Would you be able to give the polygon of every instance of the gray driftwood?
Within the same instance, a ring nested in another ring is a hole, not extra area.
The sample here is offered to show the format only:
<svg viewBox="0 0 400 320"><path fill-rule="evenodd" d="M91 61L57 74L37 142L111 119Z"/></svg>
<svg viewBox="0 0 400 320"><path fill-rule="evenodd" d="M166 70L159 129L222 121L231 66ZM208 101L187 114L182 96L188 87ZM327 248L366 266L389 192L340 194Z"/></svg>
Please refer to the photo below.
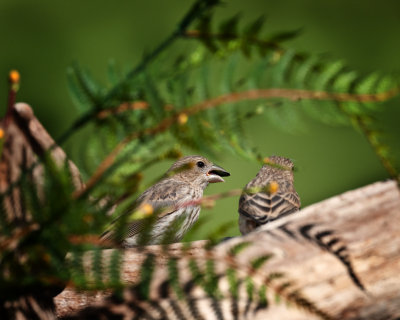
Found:
<svg viewBox="0 0 400 320"><path fill-rule="evenodd" d="M140 264L148 254L155 253L157 261L155 273L150 289L150 298L162 307L169 307L171 303L182 304L171 291L161 294L160 287L169 276L165 264L168 256L176 256L179 260L178 264L182 283L190 279L187 264L190 258L196 260L200 265L209 257L215 261L217 273L221 275L218 287L225 297L229 297L229 287L226 280L227 268L235 268L238 279L243 279L250 274L256 287L262 285L273 270L285 273L287 279L294 282L294 288L299 288L307 299L315 303L318 310L336 319L395 319L400 317L400 192L395 182L386 180L332 198L310 206L293 215L269 224L257 232L220 243L210 251L205 250L205 241L194 242L189 252L183 252L181 244L171 244L165 252L158 246L123 251L123 281L133 285L139 281ZM9 185L17 180L20 174L20 167L28 167L47 150L53 146L54 142L26 104L17 104L1 125L6 134L0 167L0 191L6 190ZM93 312L108 309L115 313L134 314L127 303L116 305L106 299L108 292L78 293L68 287L54 299L58 316L69 316L75 314L76 318L85 317L85 308L91 306ZM293 307L287 308L283 304L277 305L272 304L268 309L261 309L246 318L251 319L310 319L317 318ZM53 319L52 307L41 310L38 302L43 302L40 296L33 297L29 293L20 300L5 306L23 318L23 314L35 313L40 319ZM20 193L18 187L5 201L8 219L30 221L29 213L23 211L19 205L12 206L10 201L17 205ZM195 297L200 311L208 315L204 319L212 319L210 305L203 290L198 288L190 294ZM257 273L249 267L251 259L270 253L274 255ZM154 306L128 294L123 299L145 309L149 314L153 314ZM217 302L226 319L233 319L231 298ZM247 295L240 290L236 314L238 319L245 319L244 312ZM243 241L252 243L235 257L229 255L230 248ZM51 154L57 163L63 163L67 157L61 148L53 147ZM71 172L77 188L82 188L78 169L69 162ZM42 168L38 165L31 174L40 185ZM185 318L191 319L190 312L182 307ZM113 250L103 250L104 257L110 256ZM279 288L279 281L270 284L275 288ZM90 251L87 255L87 263L90 264Z"/></svg>
<svg viewBox="0 0 400 320"><path fill-rule="evenodd" d="M301 290L306 298L315 303L318 308L335 319L395 319L400 316L400 223L400 194L395 181L377 182L377 183L339 195L308 207L296 214L267 225L257 232L223 242L214 248L211 253L217 264L217 269L223 273L230 264L236 267L239 277L243 278L249 270L247 266L252 258L268 253L274 253L273 257L260 271L253 275L254 282L261 284L271 271L284 272L289 280L296 282L295 286ZM137 283L140 263L149 252L157 253L158 261L155 279L152 284L151 299L158 300L158 287L167 277L163 252L159 246L150 246L143 250L129 249L124 252L123 280L132 283ZM103 302L105 293L87 294L83 293L77 294L71 289L67 289L55 299L59 315L65 315L89 305L114 307L108 302ZM318 319L294 307L286 308L283 303L258 312L249 319ZM240 241L251 241L253 244L240 253L232 264L228 254L230 248ZM196 242L189 255L198 261L205 260L204 242ZM169 254L180 257L182 244L169 245ZM187 258L187 253L180 260L180 266L185 269ZM181 282L190 277L189 272L183 273ZM243 314L244 304L239 303L239 315ZM223 291L229 291L222 281L219 287ZM198 298L205 297L201 290L195 293ZM144 301L134 300L137 304L145 306ZM110 255L110 249L103 254ZM170 299L176 299L172 293ZM160 306L165 302L159 300Z"/></svg>

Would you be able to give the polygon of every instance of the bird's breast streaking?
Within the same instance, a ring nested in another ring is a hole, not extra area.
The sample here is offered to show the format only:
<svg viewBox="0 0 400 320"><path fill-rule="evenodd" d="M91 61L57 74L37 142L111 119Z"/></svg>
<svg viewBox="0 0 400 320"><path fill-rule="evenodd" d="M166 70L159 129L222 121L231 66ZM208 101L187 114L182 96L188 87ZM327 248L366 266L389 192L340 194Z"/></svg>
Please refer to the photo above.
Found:
<svg viewBox="0 0 400 320"><path fill-rule="evenodd" d="M152 216L142 219L136 219L133 221L129 221L125 231L120 234L115 233L115 221L110 227L102 236L101 239L111 242L115 242L125 247L131 247L140 244L158 244L167 241L180 241L184 235L197 220L200 212L200 200L203 196L203 192L209 183L224 182L223 177L230 175L227 171L201 156L189 156L180 159L174 163L166 173L165 177L142 193L133 204L123 215L125 217L133 214L145 206L152 209ZM168 239L165 236L170 234L170 228L174 226L172 238ZM150 231L148 228L150 219L152 223ZM142 243L146 232L146 241Z"/></svg>

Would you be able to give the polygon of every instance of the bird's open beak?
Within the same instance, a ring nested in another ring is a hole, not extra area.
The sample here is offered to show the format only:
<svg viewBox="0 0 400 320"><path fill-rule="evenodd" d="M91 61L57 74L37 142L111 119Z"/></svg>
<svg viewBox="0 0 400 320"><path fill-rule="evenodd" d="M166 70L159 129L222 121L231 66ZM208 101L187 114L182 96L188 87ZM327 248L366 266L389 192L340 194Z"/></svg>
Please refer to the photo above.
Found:
<svg viewBox="0 0 400 320"><path fill-rule="evenodd" d="M207 173L208 178L208 182L212 183L223 182L224 182L224 179L222 177L226 176L230 176L230 173L225 170L219 166L213 165L209 171Z"/></svg>

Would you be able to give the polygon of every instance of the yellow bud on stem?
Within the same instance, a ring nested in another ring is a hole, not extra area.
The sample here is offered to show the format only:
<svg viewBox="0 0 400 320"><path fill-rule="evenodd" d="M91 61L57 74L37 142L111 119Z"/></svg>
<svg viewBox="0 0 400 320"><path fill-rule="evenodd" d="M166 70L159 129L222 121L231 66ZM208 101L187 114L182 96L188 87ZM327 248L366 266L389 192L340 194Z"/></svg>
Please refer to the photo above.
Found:
<svg viewBox="0 0 400 320"><path fill-rule="evenodd" d="M12 84L19 83L20 79L20 75L18 71L16 70L11 70L9 74L9 79Z"/></svg>
<svg viewBox="0 0 400 320"><path fill-rule="evenodd" d="M178 115L178 119L177 120L180 125L183 125L187 123L188 119L188 115L185 113L181 113Z"/></svg>

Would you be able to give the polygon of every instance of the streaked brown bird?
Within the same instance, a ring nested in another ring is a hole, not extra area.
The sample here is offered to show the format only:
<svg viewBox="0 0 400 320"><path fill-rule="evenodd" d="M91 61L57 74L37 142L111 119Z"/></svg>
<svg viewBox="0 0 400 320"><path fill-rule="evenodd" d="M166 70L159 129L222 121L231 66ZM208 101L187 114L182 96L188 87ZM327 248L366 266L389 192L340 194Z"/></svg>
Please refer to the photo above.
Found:
<svg viewBox="0 0 400 320"><path fill-rule="evenodd" d="M211 183L224 182L223 176L231 176L227 171L213 163L204 157L196 155L192 155L180 159L173 164L167 172L164 178L141 194L127 214L140 210L149 214L154 214L154 221L145 244L158 244L164 241L167 233L179 221L179 225L176 230L174 229L173 241L180 241L184 235L198 219L200 211L200 205L199 200L202 198L204 189ZM110 226L112 227L101 236L102 240L109 241L118 242L124 247L132 247L139 244L141 233L146 227L146 219L140 219L129 223L126 233L121 237L115 235L113 230L115 226Z"/></svg>
<svg viewBox="0 0 400 320"><path fill-rule="evenodd" d="M272 156L266 159L266 163L260 170L254 179L249 182L245 187L239 200L239 228L242 235L247 234L262 225L300 210L300 199L294 188L293 181L294 181L293 170L294 166L292 160L278 156Z"/></svg>

